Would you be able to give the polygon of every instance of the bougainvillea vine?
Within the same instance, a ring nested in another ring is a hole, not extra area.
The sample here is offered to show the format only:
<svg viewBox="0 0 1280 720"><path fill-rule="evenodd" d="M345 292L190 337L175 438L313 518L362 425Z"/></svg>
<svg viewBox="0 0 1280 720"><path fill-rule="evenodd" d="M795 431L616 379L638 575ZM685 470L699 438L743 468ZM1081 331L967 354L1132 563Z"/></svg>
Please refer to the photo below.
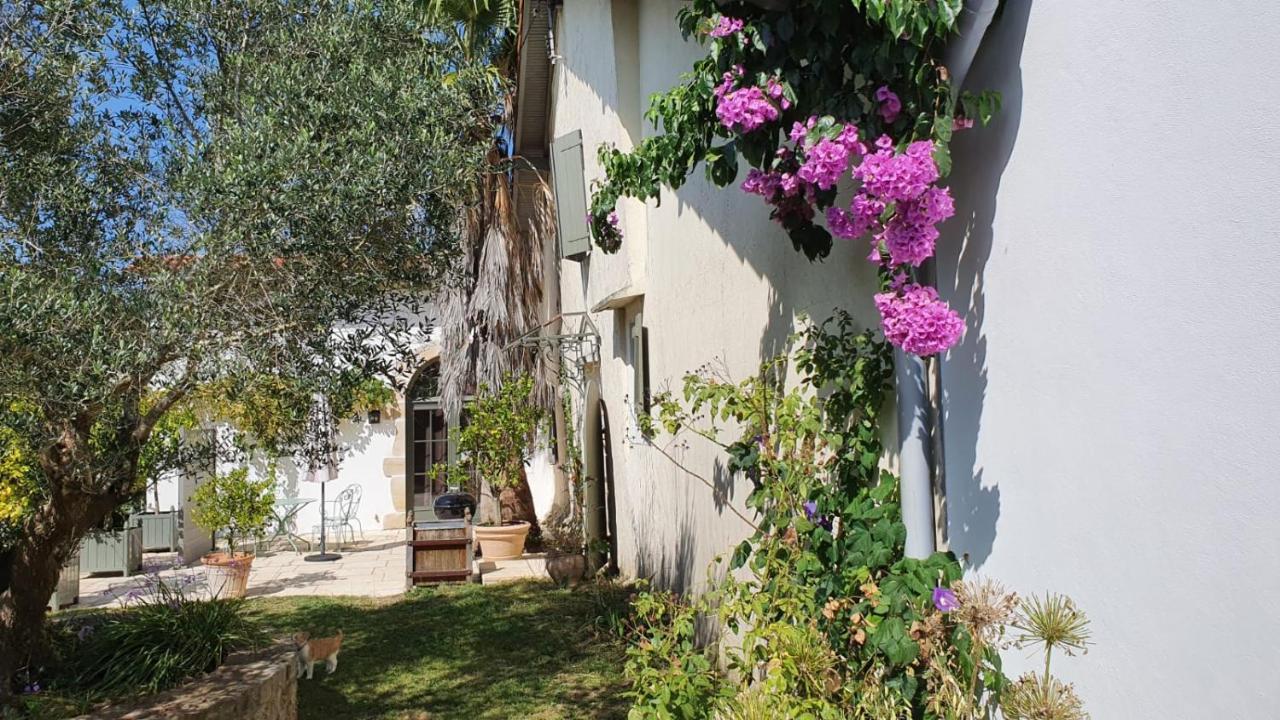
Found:
<svg viewBox="0 0 1280 720"><path fill-rule="evenodd" d="M914 275L934 253L941 223L956 213L952 195L941 182L950 169L949 143L954 131L973 127L975 118L985 123L999 105L994 93L954 94L938 51L953 32L961 1L883 3L870 0L800 0L780 9L766 9L750 3L695 0L678 15L683 33L707 45L708 52L674 88L654 97L647 116L661 131L628 154L606 146L599 153L607 178L595 186L589 220L598 246L610 253L622 242L618 225L609 219L620 197L656 198L662 186L678 188L700 162L713 182L724 187L739 177L739 157L750 166L740 187L771 205L771 218L785 229L797 250L816 261L829 254L834 238L868 242L868 259L881 267L881 284L875 298L887 340L908 352L924 356L944 351L960 340L964 320Z"/></svg>

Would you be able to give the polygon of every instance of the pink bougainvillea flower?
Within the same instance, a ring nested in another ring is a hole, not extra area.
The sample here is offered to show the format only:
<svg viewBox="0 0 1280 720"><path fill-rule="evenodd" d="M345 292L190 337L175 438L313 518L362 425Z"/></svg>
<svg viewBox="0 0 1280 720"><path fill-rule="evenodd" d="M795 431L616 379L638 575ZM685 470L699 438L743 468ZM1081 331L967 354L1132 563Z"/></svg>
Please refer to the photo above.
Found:
<svg viewBox="0 0 1280 720"><path fill-rule="evenodd" d="M748 171L747 177L740 186L744 192L760 195L767 200L772 200L780 191L780 174L772 172L767 172L753 168Z"/></svg>
<svg viewBox="0 0 1280 720"><path fill-rule="evenodd" d="M954 345L964 333L964 323L960 316L939 299L935 289L915 284L907 284L888 292L874 295L875 303L882 317L881 327L888 341L907 352L922 356L932 355L946 350Z"/></svg>
<svg viewBox="0 0 1280 720"><path fill-rule="evenodd" d="M732 67L730 71L726 71L722 76L722 81L717 87L713 89L713 93L717 98L721 98L734 88L739 78L741 78L745 71L741 64Z"/></svg>
<svg viewBox="0 0 1280 720"><path fill-rule="evenodd" d="M743 20L721 15L717 24L709 32L710 37L716 38L720 38L734 35L742 30L744 26Z"/></svg>
<svg viewBox="0 0 1280 720"><path fill-rule="evenodd" d="M724 74L721 83L712 92L717 98L716 114L722 125L735 132L749 133L767 123L777 120L781 111L789 108L792 103L786 98L784 86L776 78L769 78L764 88L753 86L737 87L737 82L744 74L744 68L737 64L731 71Z"/></svg>
<svg viewBox="0 0 1280 720"><path fill-rule="evenodd" d="M717 117L725 127L736 132L748 133L778 118L780 109L766 96L764 91L757 87L752 86L729 91L719 99L716 109Z"/></svg>
<svg viewBox="0 0 1280 720"><path fill-rule="evenodd" d="M876 227L880 215L885 207L883 203L868 196L864 193L858 193L854 197L848 210L832 207L827 212L828 225L832 233L838 237L851 240L861 237Z"/></svg>
<svg viewBox="0 0 1280 720"><path fill-rule="evenodd" d="M916 198L898 202L894 215L886 224L878 239L884 242L892 264L897 265L905 264L917 266L933 255L939 232L936 225L954 215L954 204L948 189L934 186L928 188Z"/></svg>
<svg viewBox="0 0 1280 720"><path fill-rule="evenodd" d="M807 150L805 161L796 174L806 182L825 190L835 186L848 168L850 161L850 150L845 144L831 139L823 138Z"/></svg>
<svg viewBox="0 0 1280 720"><path fill-rule="evenodd" d="M956 116L953 120L953 130L957 131L962 130L970 129L974 127L974 119L960 116Z"/></svg>
<svg viewBox="0 0 1280 720"><path fill-rule="evenodd" d="M766 84L766 93L768 97L780 106L782 110L790 109L791 104L785 95L785 90L781 83L775 78L769 78Z"/></svg>
<svg viewBox="0 0 1280 720"><path fill-rule="evenodd" d="M875 91L874 96L880 106L878 111L885 123L893 123L899 116L901 112L901 103L898 96L886 86L882 86Z"/></svg>
<svg viewBox="0 0 1280 720"><path fill-rule="evenodd" d="M883 137L876 142L879 151L865 157L853 174L863 181L865 191L887 202L913 200L923 193L939 178L939 171L933 157L934 144L928 140L911 143L903 153L895 154L891 147L885 147L882 143Z"/></svg>
<svg viewBox="0 0 1280 720"><path fill-rule="evenodd" d="M811 116L806 122L802 123L798 121L794 122L788 136L791 142L801 145L807 137L809 131L816 126L818 119L816 116Z"/></svg>
<svg viewBox="0 0 1280 720"><path fill-rule="evenodd" d="M835 141L848 149L851 155L861 156L867 154L868 150L865 144L861 142L859 132L856 126L850 123L845 125L835 140Z"/></svg>

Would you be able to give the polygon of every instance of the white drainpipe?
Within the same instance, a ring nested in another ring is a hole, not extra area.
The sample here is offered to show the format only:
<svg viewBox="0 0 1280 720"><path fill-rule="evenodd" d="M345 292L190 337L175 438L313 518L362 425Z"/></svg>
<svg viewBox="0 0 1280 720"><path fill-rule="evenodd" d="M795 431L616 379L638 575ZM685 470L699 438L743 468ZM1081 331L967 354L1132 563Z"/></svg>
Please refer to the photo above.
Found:
<svg viewBox="0 0 1280 720"><path fill-rule="evenodd" d="M897 391L897 425L900 442L899 452L902 512L907 531L906 556L925 559L937 549L935 530L937 523L934 510L934 475L941 479L941 443L934 440L940 439L941 425L940 399L930 396L930 376L936 379L932 386L940 394L941 388L938 357L927 361L900 351L895 351L895 379ZM944 64L950 72L953 92L958 95L982 40L999 5L1000 0L966 0L958 22L958 33L944 52ZM920 281L930 284L934 274L930 267Z"/></svg>

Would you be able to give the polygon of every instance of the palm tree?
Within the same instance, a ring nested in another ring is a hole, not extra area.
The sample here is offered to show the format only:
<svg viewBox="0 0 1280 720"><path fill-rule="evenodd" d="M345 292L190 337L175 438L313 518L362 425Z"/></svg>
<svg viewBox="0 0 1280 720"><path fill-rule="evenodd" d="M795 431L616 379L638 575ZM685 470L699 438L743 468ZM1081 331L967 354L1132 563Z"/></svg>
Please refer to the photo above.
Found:
<svg viewBox="0 0 1280 720"><path fill-rule="evenodd" d="M455 45L465 59L487 61L506 78L511 78L513 68L509 64L515 60L513 50L518 21L519 0L423 0L424 8L429 18L454 34Z"/></svg>
<svg viewBox="0 0 1280 720"><path fill-rule="evenodd" d="M517 0L425 0L426 13L450 33L458 54L469 61L484 61L493 71L493 81L501 86L504 100L496 113L489 171L477 181L474 201L459 219L460 259L441 303L441 396L445 411L456 417L469 390L483 384L495 388L508 373L527 373L534 378L534 395L530 400L552 411L555 404L555 371L543 353L514 344L519 337L540 323L543 288L542 250L555 231L550 191L540 177L529 199L532 205L527 223L517 219L512 181L520 159L511 157L505 138L510 125L511 95L516 58ZM515 491L504 491L500 501L509 516L529 522L539 530L527 479Z"/></svg>

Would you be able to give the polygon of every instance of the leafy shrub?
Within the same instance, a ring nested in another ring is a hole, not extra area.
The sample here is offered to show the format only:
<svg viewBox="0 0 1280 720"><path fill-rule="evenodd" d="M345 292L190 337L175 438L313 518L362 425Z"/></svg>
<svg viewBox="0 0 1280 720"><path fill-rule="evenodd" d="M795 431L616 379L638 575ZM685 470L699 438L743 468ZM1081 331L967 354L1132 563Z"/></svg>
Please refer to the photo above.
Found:
<svg viewBox="0 0 1280 720"><path fill-rule="evenodd" d="M621 628L630 641L624 675L632 685L628 695L634 704L628 715L629 720L669 719L702 720L711 717L715 707L725 696L727 689L715 670L714 659L697 645L696 632L699 607L684 602L671 593L661 592L653 593L643 592L635 596L631 615Z"/></svg>
<svg viewBox="0 0 1280 720"><path fill-rule="evenodd" d="M261 533L270 518L275 500L273 489L275 482L274 474L257 481L248 479L248 468L240 468L224 475L213 478L198 487L193 496L195 507L191 518L197 525L213 532L222 531L227 538L229 551L235 552L236 539Z"/></svg>
<svg viewBox="0 0 1280 720"><path fill-rule="evenodd" d="M475 400L468 408L468 422L459 435L458 447L482 478L498 489L515 488L522 482L525 465L533 445L534 436L544 416L543 409L529 400L534 389L531 376L507 374L497 389L482 384Z"/></svg>
<svg viewBox="0 0 1280 720"><path fill-rule="evenodd" d="M746 501L754 533L736 548L711 599L723 623L739 640L724 653L736 680L710 689L689 679L715 683L715 674L702 671L705 657L677 622L693 615L692 610L665 610L669 601L658 595L641 595L636 604L664 623L649 622L638 636L631 676L640 717L681 717L678 703L732 695L719 709L722 718L754 718L766 707L776 718L954 718L958 720L992 717L1009 685L999 658L1011 627L1021 631L1018 643L1046 648L1045 674L1025 677L1012 689L1016 698L1011 717L1084 717L1073 692L1049 676L1048 655L1082 650L1087 640L1086 622L1070 602L1057 596L1024 604L991 580L961 580L962 568L950 552L923 559L906 558L897 478L878 467L883 453L877 421L892 373L889 348L841 314L796 336L794 352L766 363L758 375L739 382L705 372L685 376L682 400L665 393L657 397L658 415L644 422L673 434L691 433L724 447L730 469L749 477L754 486ZM784 389L793 368L801 378L798 387ZM733 427L734 439L724 440L722 426ZM1062 712L1043 716L1046 707Z"/></svg>

